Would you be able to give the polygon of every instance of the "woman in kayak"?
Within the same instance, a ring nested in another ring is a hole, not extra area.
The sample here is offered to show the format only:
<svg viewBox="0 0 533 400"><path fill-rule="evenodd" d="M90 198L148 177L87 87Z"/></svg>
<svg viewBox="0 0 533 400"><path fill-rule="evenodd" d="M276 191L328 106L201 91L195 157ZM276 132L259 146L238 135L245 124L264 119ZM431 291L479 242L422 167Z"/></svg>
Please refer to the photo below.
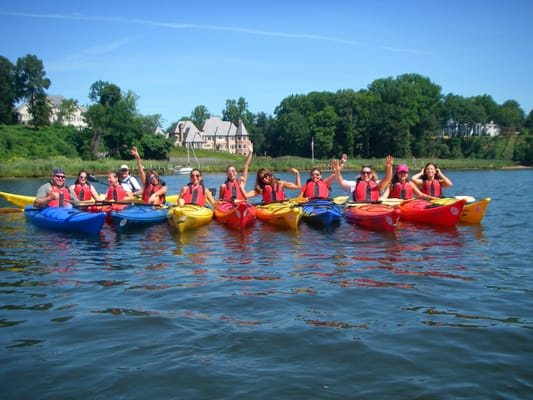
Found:
<svg viewBox="0 0 533 400"><path fill-rule="evenodd" d="M384 180L377 180L376 174L371 165L363 165L359 177L354 181L344 179L341 174L341 166L338 160L333 160L333 166L335 173L335 178L345 192L351 193L355 202L374 202L379 200L381 193L387 186L391 180L392 176L392 166L395 158L388 154L385 161L386 174Z"/></svg>
<svg viewBox="0 0 533 400"><path fill-rule="evenodd" d="M236 167L230 164L226 169L227 180L220 186L219 195L219 199L225 201L246 200L246 194L245 189L249 166L253 153L253 146L251 142L248 143L248 154L243 167L243 171L240 177L238 179Z"/></svg>
<svg viewBox="0 0 533 400"><path fill-rule="evenodd" d="M52 180L40 186L37 192L33 207L39 208L54 207L71 207L80 203L76 194L76 193L65 185L66 176L63 168L57 168L53 170Z"/></svg>
<svg viewBox="0 0 533 400"><path fill-rule="evenodd" d="M119 175L116 171L112 171L108 173L108 188L106 194L105 200L110 201L125 201L134 200L134 196L132 192L124 188L121 184L119 180Z"/></svg>
<svg viewBox="0 0 533 400"><path fill-rule="evenodd" d="M146 173L142 165L142 161L137 149L136 146L133 146L131 152L136 160L139 173L139 177L143 186L143 191L142 198L144 203L158 205L166 203L165 196L168 190L165 181L161 179L158 173L152 168Z"/></svg>
<svg viewBox="0 0 533 400"><path fill-rule="evenodd" d="M425 166L420 172L412 176L412 180L424 194L434 197L442 197L443 195L442 188L448 188L452 186L452 182L442 173L441 169L436 166L436 164L429 162Z"/></svg>
<svg viewBox="0 0 533 400"><path fill-rule="evenodd" d="M207 200L214 208L218 202L214 198L210 190L204 186L203 182L202 173L199 169L193 169L190 174L190 181L187 185L182 187L179 194L177 205L182 206L186 204L190 204L204 206Z"/></svg>
<svg viewBox="0 0 533 400"><path fill-rule="evenodd" d="M69 188L74 191L80 201L86 201L93 200L97 201L100 200L99 195L94 186L89 183L87 179L88 173L84 170L79 170L76 180Z"/></svg>
<svg viewBox="0 0 533 400"><path fill-rule="evenodd" d="M299 197L314 198L318 198L325 199L329 198L329 194L330 188L333 183L335 179L335 174L331 174L328 178L322 180L322 174L320 168L315 167L310 170L310 176L307 181L303 186Z"/></svg>
<svg viewBox="0 0 533 400"><path fill-rule="evenodd" d="M295 181L294 183L276 178L271 171L265 168L261 168L257 173L256 178L256 184L253 190L246 193L247 198L261 195L263 204L266 204L287 199L283 189L301 190L300 174L298 170L292 167L289 171L295 175Z"/></svg>
<svg viewBox="0 0 533 400"><path fill-rule="evenodd" d="M397 168L395 174L390 183L381 197L383 198L408 199L412 199L416 196L417 198L428 199L435 198L421 192L417 186L409 177L409 171L408 166L404 164L400 164Z"/></svg>

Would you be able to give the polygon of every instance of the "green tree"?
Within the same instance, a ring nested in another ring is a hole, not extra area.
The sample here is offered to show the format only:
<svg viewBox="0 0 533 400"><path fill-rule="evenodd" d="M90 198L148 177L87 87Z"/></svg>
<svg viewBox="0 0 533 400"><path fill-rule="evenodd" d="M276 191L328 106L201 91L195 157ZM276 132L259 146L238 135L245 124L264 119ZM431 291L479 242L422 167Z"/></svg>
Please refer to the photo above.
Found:
<svg viewBox="0 0 533 400"><path fill-rule="evenodd" d="M193 111L191 112L190 119L199 130L202 126L205 121L211 117L211 115L208 110L206 106L202 105L200 105L195 107Z"/></svg>
<svg viewBox="0 0 533 400"><path fill-rule="evenodd" d="M503 130L510 134L512 134L517 131L519 131L525 122L525 116L523 111L515 100L507 100L500 108L498 121L501 126Z"/></svg>
<svg viewBox="0 0 533 400"><path fill-rule="evenodd" d="M246 101L242 96L237 101L233 100L226 100L226 107L222 112L222 116L223 120L230 121L237 126L238 126L240 120L248 127L252 127L254 120L254 115L248 109L248 105Z"/></svg>
<svg viewBox="0 0 533 400"><path fill-rule="evenodd" d="M49 123L49 114L50 108L47 100L45 91L50 87L51 81L47 78L43 63L34 55L27 55L17 60L16 69L16 87L18 99L24 99L28 104L28 111L32 118L35 126L41 126Z"/></svg>
<svg viewBox="0 0 533 400"><path fill-rule="evenodd" d="M10 124L14 122L14 114L13 109L17 98L16 87L16 73L15 66L6 58L0 55L0 124Z"/></svg>
<svg viewBox="0 0 533 400"><path fill-rule="evenodd" d="M59 107L59 110L57 114L57 122L61 125L65 123L72 122L75 113L78 108L78 104L77 100L73 99L63 99Z"/></svg>

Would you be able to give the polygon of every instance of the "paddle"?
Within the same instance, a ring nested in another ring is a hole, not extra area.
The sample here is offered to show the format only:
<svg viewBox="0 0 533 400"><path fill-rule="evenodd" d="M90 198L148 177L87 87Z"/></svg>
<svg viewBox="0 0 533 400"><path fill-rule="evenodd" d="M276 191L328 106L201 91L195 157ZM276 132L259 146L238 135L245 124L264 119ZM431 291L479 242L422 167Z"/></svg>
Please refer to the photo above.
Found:
<svg viewBox="0 0 533 400"><path fill-rule="evenodd" d="M102 181L98 179L93 175L92 174L88 174L87 177L87 181L95 183L95 182L108 186L110 185L106 182Z"/></svg>
<svg viewBox="0 0 533 400"><path fill-rule="evenodd" d="M120 205L133 205L138 206L161 207L168 207L164 204L141 203L133 200L116 201L112 200L100 200L96 201L81 201L78 205L78 207L84 207L96 205L111 205L115 204Z"/></svg>
<svg viewBox="0 0 533 400"><path fill-rule="evenodd" d="M21 212L25 210L21 208L5 207L1 207L0 210L0 214L13 213L17 212Z"/></svg>

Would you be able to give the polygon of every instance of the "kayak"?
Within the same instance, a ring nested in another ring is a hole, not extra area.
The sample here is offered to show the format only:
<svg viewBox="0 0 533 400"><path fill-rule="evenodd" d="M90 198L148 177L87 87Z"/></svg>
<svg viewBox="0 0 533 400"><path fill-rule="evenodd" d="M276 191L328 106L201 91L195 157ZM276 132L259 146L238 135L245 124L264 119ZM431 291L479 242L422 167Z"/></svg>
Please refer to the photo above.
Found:
<svg viewBox="0 0 533 400"><path fill-rule="evenodd" d="M35 208L32 206L25 206L24 211L26 219L38 227L56 230L93 235L99 233L103 226L106 216L105 212L91 213L82 211L72 208L67 208L49 207L42 209Z"/></svg>
<svg viewBox="0 0 533 400"><path fill-rule="evenodd" d="M129 205L120 210L111 210L109 214L117 230L122 230L154 224L163 222L167 220L168 207L164 206L141 206L133 204L135 205Z"/></svg>
<svg viewBox="0 0 533 400"><path fill-rule="evenodd" d="M27 206L33 206L35 200L35 196L29 196L13 194L5 192L0 192L0 197L2 197L7 201L21 208L23 208Z"/></svg>
<svg viewBox="0 0 533 400"><path fill-rule="evenodd" d="M302 216L302 207L292 202L276 202L274 203L256 205L256 218L261 221L279 226L285 228L296 229L298 226Z"/></svg>
<svg viewBox="0 0 533 400"><path fill-rule="evenodd" d="M169 208L167 212L167 219L171 227L176 228L179 232L183 232L187 230L201 226L210 223L213 218L213 211L209 208L191 204L187 204L183 206L174 206Z"/></svg>
<svg viewBox="0 0 533 400"><path fill-rule="evenodd" d="M412 200L407 200L399 204L402 220L446 226L455 226L458 222L467 199L456 200L448 204L437 204L431 201L420 199L414 199Z"/></svg>
<svg viewBox="0 0 533 400"><path fill-rule="evenodd" d="M458 221L462 223L475 224L480 224L484 216L487 207L491 200L491 198L489 197L479 200L469 196L457 196L454 198L445 198L433 200L431 201L437 204L448 204L462 198L466 199L467 201L464 206L460 217Z"/></svg>
<svg viewBox="0 0 533 400"><path fill-rule="evenodd" d="M217 221L234 229L243 230L255 223L256 212L255 207L245 201L235 203L231 202L222 202L217 205L214 210L214 217Z"/></svg>
<svg viewBox="0 0 533 400"><path fill-rule="evenodd" d="M329 227L340 220L342 216L342 209L332 201L327 199L311 199L302 204L302 215L303 219L312 224L323 227Z"/></svg>
<svg viewBox="0 0 533 400"><path fill-rule="evenodd" d="M347 204L344 213L345 217L348 222L354 223L362 227L374 230L393 232L398 224L401 214L399 209L392 206L381 204L375 204L363 203L361 204Z"/></svg>

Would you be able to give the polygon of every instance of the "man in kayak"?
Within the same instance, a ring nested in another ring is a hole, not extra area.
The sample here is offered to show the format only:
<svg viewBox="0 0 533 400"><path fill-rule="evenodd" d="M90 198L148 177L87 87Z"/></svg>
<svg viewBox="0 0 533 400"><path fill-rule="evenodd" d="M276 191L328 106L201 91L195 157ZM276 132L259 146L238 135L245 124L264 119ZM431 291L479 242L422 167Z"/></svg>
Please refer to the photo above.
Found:
<svg viewBox="0 0 533 400"><path fill-rule="evenodd" d="M130 175L128 166L124 163L120 168L120 175L119 179L120 183L125 190L133 193L134 196L140 196L144 193L142 189L136 178Z"/></svg>
<svg viewBox="0 0 533 400"><path fill-rule="evenodd" d="M65 207L72 208L73 205L79 205L79 199L74 191L66 186L66 176L63 168L57 168L53 170L52 179L48 182L39 187L34 203L34 207L38 208L55 207Z"/></svg>

